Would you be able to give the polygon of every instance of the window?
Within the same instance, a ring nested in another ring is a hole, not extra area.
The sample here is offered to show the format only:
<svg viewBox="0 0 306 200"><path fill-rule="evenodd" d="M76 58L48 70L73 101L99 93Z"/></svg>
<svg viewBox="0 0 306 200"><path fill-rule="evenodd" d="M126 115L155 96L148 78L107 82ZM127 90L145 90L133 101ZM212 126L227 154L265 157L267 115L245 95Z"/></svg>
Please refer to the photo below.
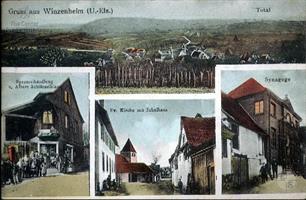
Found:
<svg viewBox="0 0 306 200"><path fill-rule="evenodd" d="M52 111L44 111L43 114L43 124L53 124L53 118Z"/></svg>
<svg viewBox="0 0 306 200"><path fill-rule="evenodd" d="M227 158L227 140L223 138L222 141L222 157Z"/></svg>
<svg viewBox="0 0 306 200"><path fill-rule="evenodd" d="M287 113L286 115L286 119L288 123L291 123L291 119L290 114Z"/></svg>
<svg viewBox="0 0 306 200"><path fill-rule="evenodd" d="M105 156L103 151L102 153L102 167L103 173L105 170Z"/></svg>
<svg viewBox="0 0 306 200"><path fill-rule="evenodd" d="M276 133L276 129L275 128L271 128L271 135L272 139L271 137L272 141L272 146L276 147L277 142L276 139L277 141Z"/></svg>
<svg viewBox="0 0 306 200"><path fill-rule="evenodd" d="M274 117L276 117L276 106L272 101L270 104L270 115Z"/></svg>
<svg viewBox="0 0 306 200"><path fill-rule="evenodd" d="M108 156L106 154L106 170L108 173Z"/></svg>
<svg viewBox="0 0 306 200"><path fill-rule="evenodd" d="M174 162L175 170L179 169L178 168L178 162L177 158L174 158Z"/></svg>
<svg viewBox="0 0 306 200"><path fill-rule="evenodd" d="M109 171L111 172L112 171L111 160L109 157Z"/></svg>
<svg viewBox="0 0 306 200"><path fill-rule="evenodd" d="M259 100L261 101L256 101L255 104L255 114L259 114L263 113L263 107L264 103L263 105L263 100Z"/></svg>
<svg viewBox="0 0 306 200"><path fill-rule="evenodd" d="M101 133L101 138L104 142L104 131L103 126L99 121L99 126L100 130L99 130Z"/></svg>
<svg viewBox="0 0 306 200"><path fill-rule="evenodd" d="M299 127L299 123L296 119L295 121L295 127L298 128Z"/></svg>
<svg viewBox="0 0 306 200"><path fill-rule="evenodd" d="M65 122L65 128L69 128L69 119L68 115L65 115L65 120L64 118Z"/></svg>
<svg viewBox="0 0 306 200"><path fill-rule="evenodd" d="M114 168L115 166L114 165L114 161L112 161L112 172L114 172Z"/></svg>
<svg viewBox="0 0 306 200"><path fill-rule="evenodd" d="M64 102L70 105L70 93L69 95L68 91L65 90L64 93Z"/></svg>
<svg viewBox="0 0 306 200"><path fill-rule="evenodd" d="M238 149L239 149L239 130L238 125L234 124L231 124L231 130L234 134L233 139L232 137L233 148Z"/></svg>

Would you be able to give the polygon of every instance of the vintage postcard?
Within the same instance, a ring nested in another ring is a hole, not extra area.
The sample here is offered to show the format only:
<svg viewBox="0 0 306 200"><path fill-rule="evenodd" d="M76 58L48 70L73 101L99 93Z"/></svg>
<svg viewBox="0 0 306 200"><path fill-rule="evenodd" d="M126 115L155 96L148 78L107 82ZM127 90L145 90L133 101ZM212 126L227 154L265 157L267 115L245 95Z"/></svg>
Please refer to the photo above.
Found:
<svg viewBox="0 0 306 200"><path fill-rule="evenodd" d="M204 195L215 194L215 130L214 99L198 100L110 100L101 99L96 101L95 106L96 115L95 124L95 180L96 196L113 196L118 195L122 196L131 195L169 195L200 194Z"/></svg>
<svg viewBox="0 0 306 200"><path fill-rule="evenodd" d="M16 197L36 197L89 196L89 137L90 132L89 127L89 107L90 85L90 77L89 70L76 71L71 68L68 72L64 73L58 68L57 72L52 68L41 70L34 68L16 68L13 70L3 67L2 72L1 89L2 93L1 114L1 193L3 198Z"/></svg>
<svg viewBox="0 0 306 200"><path fill-rule="evenodd" d="M98 0L2 0L1 6L1 198L198 198L306 198L306 127L306 81L306 0L300 0Z"/></svg>
<svg viewBox="0 0 306 200"><path fill-rule="evenodd" d="M220 100L222 113L221 114L221 125L220 129L221 133L222 157L222 192L226 194L242 194L246 193L253 194L286 193L306 193L306 134L305 130L306 106L305 82L306 72L306 65L288 65L267 65L260 69L254 65L248 65L248 71L244 68L236 69L232 65L230 69L222 65L221 74L221 89Z"/></svg>
<svg viewBox="0 0 306 200"><path fill-rule="evenodd" d="M100 94L155 93L200 93L213 92L215 86L215 64L237 64L296 63L305 63L305 24L306 16L305 12L306 4L304 0L257 1L253 0L210 0L206 1L188 0L148 0L140 2L136 0L92 1L34 1L2 1L2 41L1 45L3 66L21 67L34 66L40 67L47 66L65 66L94 67L96 71L96 93Z"/></svg>

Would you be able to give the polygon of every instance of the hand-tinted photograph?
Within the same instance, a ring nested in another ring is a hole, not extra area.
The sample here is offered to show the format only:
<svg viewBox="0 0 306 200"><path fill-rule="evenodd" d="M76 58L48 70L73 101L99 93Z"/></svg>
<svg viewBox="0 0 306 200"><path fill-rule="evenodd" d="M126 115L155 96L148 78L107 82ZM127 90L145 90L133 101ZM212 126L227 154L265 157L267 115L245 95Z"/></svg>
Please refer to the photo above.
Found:
<svg viewBox="0 0 306 200"><path fill-rule="evenodd" d="M269 193L297 193L306 192L306 134L305 130L306 108L306 100L305 85L306 69L302 70L290 70L290 65L288 70L262 70L242 71L238 70L234 71L226 70L222 71L221 85L222 93L221 97L222 107L222 183L223 193L229 194L242 193L268 194Z"/></svg>
<svg viewBox="0 0 306 200"><path fill-rule="evenodd" d="M2 197L49 197L72 196L89 196L89 190L89 77L89 73L37 73L33 74L27 73L3 73L1 84L2 97L1 134L1 193Z"/></svg>

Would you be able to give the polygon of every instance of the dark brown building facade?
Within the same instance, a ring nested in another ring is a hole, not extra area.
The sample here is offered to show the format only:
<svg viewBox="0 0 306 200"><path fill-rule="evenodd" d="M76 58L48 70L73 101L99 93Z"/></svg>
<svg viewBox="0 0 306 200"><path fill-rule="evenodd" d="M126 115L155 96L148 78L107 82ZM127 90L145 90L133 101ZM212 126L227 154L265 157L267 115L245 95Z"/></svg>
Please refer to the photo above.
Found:
<svg viewBox="0 0 306 200"><path fill-rule="evenodd" d="M299 145L298 130L302 119L295 111L288 97L287 96L283 99L279 97L269 89L263 86L254 79L251 78L230 92L228 95L232 98L238 101L245 111L252 117L259 127L263 129L268 135L268 137L265 143L266 148L265 155L268 160L276 159L279 165L282 165L291 168L295 163L299 161Z"/></svg>
<svg viewBox="0 0 306 200"><path fill-rule="evenodd" d="M5 132L5 138L3 150L5 152L13 148L14 153L9 153L15 158L23 156L33 151L36 151L42 154L46 154L51 155L55 154L62 156L67 155L71 162L77 164L82 162L83 152L83 125L84 121L79 110L70 79L68 77L54 92L44 93L40 93L34 98L32 102L13 108L2 113L2 125Z"/></svg>

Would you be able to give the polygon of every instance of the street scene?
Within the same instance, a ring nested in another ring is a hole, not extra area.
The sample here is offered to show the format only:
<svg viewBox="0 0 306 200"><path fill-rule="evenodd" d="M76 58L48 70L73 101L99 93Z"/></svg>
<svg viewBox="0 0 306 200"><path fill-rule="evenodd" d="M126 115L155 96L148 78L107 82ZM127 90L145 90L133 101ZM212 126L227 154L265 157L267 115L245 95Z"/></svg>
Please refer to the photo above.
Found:
<svg viewBox="0 0 306 200"><path fill-rule="evenodd" d="M259 71L222 71L222 78L222 178L222 183L223 193L228 193L232 194L237 193L278 193L305 192L306 180L306 157L305 144L306 140L305 124L304 120L306 116L305 103L305 94L299 93L305 89L304 78L306 74L306 70L289 70L279 71L275 70ZM294 80L294 89L291 85Z"/></svg>
<svg viewBox="0 0 306 200"><path fill-rule="evenodd" d="M52 73L47 75L42 73L31 75L27 73L6 73L2 83L7 95L3 99L1 121L1 147L2 151L1 168L1 186L3 197L7 197L22 196L26 197L33 196L43 196L65 194L69 196L81 195L89 195L88 175L89 165L88 120L89 114L88 101L87 97L89 94L88 77L88 73L64 74ZM78 187L85 187L80 190L72 191ZM59 187L66 182L67 186ZM57 193L56 189L64 190ZM57 185L56 181L62 181ZM81 182L76 180L85 179ZM16 98L21 96L25 98ZM36 189L28 189L34 187Z"/></svg>
<svg viewBox="0 0 306 200"><path fill-rule="evenodd" d="M96 110L95 131L95 154L97 162L95 162L95 180L96 196L136 195L212 194L215 194L215 173L214 169L215 145L215 132L214 101L208 100L97 100L95 105Z"/></svg>
<svg viewBox="0 0 306 200"><path fill-rule="evenodd" d="M21 183L13 184L2 186L1 191L3 197L52 197L73 196L89 196L89 189L88 187L89 183L89 179L88 172L80 172L72 174L66 174L55 172L51 169L49 169L46 176L37 178L29 178L23 179Z"/></svg>

